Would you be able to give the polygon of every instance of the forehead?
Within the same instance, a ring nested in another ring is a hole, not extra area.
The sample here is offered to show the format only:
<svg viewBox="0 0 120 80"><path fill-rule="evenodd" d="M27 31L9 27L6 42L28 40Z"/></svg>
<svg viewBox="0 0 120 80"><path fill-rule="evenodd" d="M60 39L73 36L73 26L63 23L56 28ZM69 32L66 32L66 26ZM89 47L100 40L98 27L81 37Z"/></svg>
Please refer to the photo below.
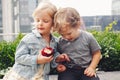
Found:
<svg viewBox="0 0 120 80"><path fill-rule="evenodd" d="M46 10L41 10L43 11L39 10L41 11L37 11L34 17L35 18L44 18L48 19L51 18L51 17L48 11Z"/></svg>
<svg viewBox="0 0 120 80"><path fill-rule="evenodd" d="M71 27L67 26L63 27L62 26L59 32L61 34L65 34L70 33L73 29Z"/></svg>

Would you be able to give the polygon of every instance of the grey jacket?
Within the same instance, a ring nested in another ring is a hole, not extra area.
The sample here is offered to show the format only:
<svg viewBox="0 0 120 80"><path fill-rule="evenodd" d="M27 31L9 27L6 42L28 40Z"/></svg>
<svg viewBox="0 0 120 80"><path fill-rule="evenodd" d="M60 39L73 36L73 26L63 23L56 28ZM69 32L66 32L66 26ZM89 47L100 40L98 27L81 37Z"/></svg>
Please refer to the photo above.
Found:
<svg viewBox="0 0 120 80"><path fill-rule="evenodd" d="M36 63L37 57L38 53L39 55L39 50L44 49L42 48L46 47L46 43L39 33L35 28L33 31L32 29L32 32L24 36L20 43L19 44L16 51L15 56L15 64L13 66L13 70L21 76L23 76L23 77L27 79L25 80L31 80L32 77L36 74L38 70L41 65ZM55 38L51 35L50 47L51 47L55 50L54 57L58 55L57 50L56 52L57 44L57 38ZM48 80L48 75L50 71L50 63L46 63L45 65L43 75L44 73L44 79L47 80ZM55 61L53 59L52 66L56 67L55 66L57 65L53 62Z"/></svg>

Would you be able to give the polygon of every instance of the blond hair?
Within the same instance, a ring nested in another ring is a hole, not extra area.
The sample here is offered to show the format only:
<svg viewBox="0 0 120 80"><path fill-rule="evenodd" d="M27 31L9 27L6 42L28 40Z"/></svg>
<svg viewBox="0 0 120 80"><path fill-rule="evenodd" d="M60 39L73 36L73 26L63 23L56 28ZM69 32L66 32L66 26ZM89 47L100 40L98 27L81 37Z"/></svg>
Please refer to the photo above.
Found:
<svg viewBox="0 0 120 80"><path fill-rule="evenodd" d="M79 13L76 11L76 9L70 7L67 7L67 8L62 8L58 10L57 13L55 14L54 23L55 25L54 25L54 31L58 31L63 28L62 27L66 27L66 26L75 27L78 26L78 24L80 24L80 16ZM80 26L80 25L79 26Z"/></svg>
<svg viewBox="0 0 120 80"><path fill-rule="evenodd" d="M52 17L50 18L54 18L54 14L58 11L57 10L56 6L49 2L41 2L34 11L32 15L33 17L33 18L39 13L40 15L41 11L46 10L46 12Z"/></svg>

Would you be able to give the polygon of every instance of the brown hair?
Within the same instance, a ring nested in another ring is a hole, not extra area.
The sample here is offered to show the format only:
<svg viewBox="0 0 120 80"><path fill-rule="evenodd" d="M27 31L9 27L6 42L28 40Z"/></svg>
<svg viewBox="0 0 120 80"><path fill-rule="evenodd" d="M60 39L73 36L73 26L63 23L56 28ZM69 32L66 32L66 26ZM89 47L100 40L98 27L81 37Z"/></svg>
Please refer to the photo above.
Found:
<svg viewBox="0 0 120 80"><path fill-rule="evenodd" d="M58 31L63 27L69 26L74 27L78 26L79 23L80 25L80 16L78 12L77 13L76 9L69 7L65 8L63 8L59 9L55 15L54 22L55 25L54 28L55 31Z"/></svg>

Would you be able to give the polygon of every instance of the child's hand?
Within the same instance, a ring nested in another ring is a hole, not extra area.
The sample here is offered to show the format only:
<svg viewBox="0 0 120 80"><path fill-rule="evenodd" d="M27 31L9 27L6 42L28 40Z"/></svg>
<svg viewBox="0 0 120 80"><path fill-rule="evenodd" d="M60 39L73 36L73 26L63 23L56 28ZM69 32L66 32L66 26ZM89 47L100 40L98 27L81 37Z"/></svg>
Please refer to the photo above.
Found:
<svg viewBox="0 0 120 80"><path fill-rule="evenodd" d="M44 64L52 61L53 60L53 56L52 55L48 57L47 56L43 56L41 53L41 50L37 57L37 63L40 64Z"/></svg>
<svg viewBox="0 0 120 80"><path fill-rule="evenodd" d="M55 61L58 62L70 61L69 56L68 55L64 53L64 54L59 55L56 59Z"/></svg>
<svg viewBox="0 0 120 80"><path fill-rule="evenodd" d="M96 73L95 69L91 68L93 67L89 67L85 69L84 73L86 76L93 77L93 76L96 77Z"/></svg>
<svg viewBox="0 0 120 80"><path fill-rule="evenodd" d="M66 67L64 65L60 64L58 64L57 69L58 72L62 72L66 70Z"/></svg>

